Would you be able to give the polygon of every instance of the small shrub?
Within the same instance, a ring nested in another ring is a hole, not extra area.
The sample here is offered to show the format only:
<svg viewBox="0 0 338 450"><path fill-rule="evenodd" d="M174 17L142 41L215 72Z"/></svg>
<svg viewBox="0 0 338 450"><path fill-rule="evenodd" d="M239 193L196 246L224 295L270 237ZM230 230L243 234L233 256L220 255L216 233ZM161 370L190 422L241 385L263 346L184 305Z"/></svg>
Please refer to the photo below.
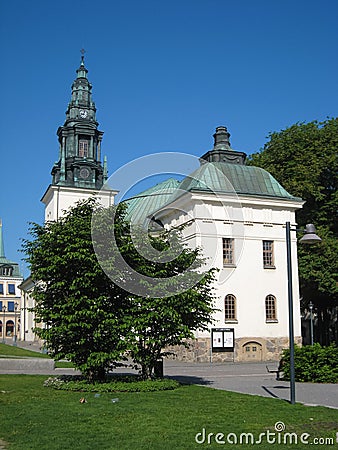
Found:
<svg viewBox="0 0 338 450"><path fill-rule="evenodd" d="M59 390L106 393L111 392L151 392L177 389L180 385L180 383L171 379L166 379L142 380L137 376L120 376L113 377L102 383L89 383L83 376L62 376L58 377L50 377L44 382L44 386Z"/></svg>
<svg viewBox="0 0 338 450"><path fill-rule="evenodd" d="M323 347L317 343L312 346L305 346L301 347L295 346L295 377L296 381L303 382L332 383L338 383L338 347L333 344L328 347ZM284 380L290 380L290 354L289 349L283 351L280 366L284 374Z"/></svg>

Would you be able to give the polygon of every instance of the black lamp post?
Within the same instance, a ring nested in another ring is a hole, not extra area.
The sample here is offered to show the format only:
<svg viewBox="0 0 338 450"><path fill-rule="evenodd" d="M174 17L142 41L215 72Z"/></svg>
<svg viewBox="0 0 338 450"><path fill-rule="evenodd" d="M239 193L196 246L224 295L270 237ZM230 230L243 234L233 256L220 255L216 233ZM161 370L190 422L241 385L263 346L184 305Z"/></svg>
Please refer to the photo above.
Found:
<svg viewBox="0 0 338 450"><path fill-rule="evenodd" d="M310 301L308 307L309 305L310 315L310 338L311 346L313 346L314 341L313 324L313 305L312 301Z"/></svg>
<svg viewBox="0 0 338 450"><path fill-rule="evenodd" d="M5 343L6 342L5 339L6 325L5 321L6 317L5 316L6 311L6 307L5 304L2 308L3 315L3 319L2 334L2 343Z"/></svg>
<svg viewBox="0 0 338 450"><path fill-rule="evenodd" d="M291 225L290 222L286 222L286 237L287 259L287 267L288 289L289 330L289 340L290 362L290 403L295 405L295 369L294 346L294 331L293 308L293 298L292 275L291 246L291 231L299 231L296 229L291 229ZM315 232L316 230L313 224L307 224L305 230L301 230L305 233L299 242L305 244L311 244L320 242L321 238L316 235Z"/></svg>
<svg viewBox="0 0 338 450"><path fill-rule="evenodd" d="M14 330L14 339L13 346L17 346L17 315L18 303L16 302L14 306L15 306L14 313L15 324L14 327L15 327Z"/></svg>

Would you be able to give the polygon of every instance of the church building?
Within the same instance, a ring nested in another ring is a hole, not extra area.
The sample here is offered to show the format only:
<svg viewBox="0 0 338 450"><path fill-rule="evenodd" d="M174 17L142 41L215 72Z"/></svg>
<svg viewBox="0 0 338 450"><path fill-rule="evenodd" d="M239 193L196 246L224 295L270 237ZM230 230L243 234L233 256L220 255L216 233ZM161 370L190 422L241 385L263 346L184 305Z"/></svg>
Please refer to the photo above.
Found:
<svg viewBox="0 0 338 450"><path fill-rule="evenodd" d="M249 361L278 360L283 349L288 347L288 296L285 222L295 225L295 213L303 204L302 200L291 195L265 170L246 164L246 154L231 149L227 127L221 126L216 129L213 148L200 157L200 167L181 181L170 178L127 200L127 218L141 224L145 222L167 228L184 226L183 231L184 240L189 246L201 248L209 266L219 268L215 285L217 310L208 332L196 332L195 339L190 342L190 348L177 347L173 349L179 359L193 361ZM78 201L96 194L104 206L112 206L117 191L106 188L107 162L101 163L101 144L103 132L98 130L96 111L91 92L92 87L87 78L83 56L72 89L71 100L67 108L65 124L58 129L59 157L52 169L52 181L42 198L45 208L45 221L58 220L62 213ZM300 313L297 259L297 242L295 232L291 244L293 267L294 328L295 342L301 342ZM33 280L27 279L21 286L26 304L33 307L34 301L30 295ZM28 329L21 331L23 340L34 325L34 318L24 319Z"/></svg>
<svg viewBox="0 0 338 450"><path fill-rule="evenodd" d="M161 224L166 228L183 227L183 236L188 246L201 248L210 268L215 267L219 269L215 286L217 311L208 332L197 332L189 348L177 347L173 349L179 359L204 362L233 360L244 361L278 360L282 350L288 347L288 304L286 238L286 221L295 226L295 211L302 207L303 201L291 195L266 171L260 168L245 164L246 154L230 148L229 134L225 126L219 126L214 135L214 147L200 157L200 167L180 182L171 178L139 194L128 200L128 219L140 223L150 220L150 224ZM301 339L296 232L292 238L294 318L295 342L300 343Z"/></svg>

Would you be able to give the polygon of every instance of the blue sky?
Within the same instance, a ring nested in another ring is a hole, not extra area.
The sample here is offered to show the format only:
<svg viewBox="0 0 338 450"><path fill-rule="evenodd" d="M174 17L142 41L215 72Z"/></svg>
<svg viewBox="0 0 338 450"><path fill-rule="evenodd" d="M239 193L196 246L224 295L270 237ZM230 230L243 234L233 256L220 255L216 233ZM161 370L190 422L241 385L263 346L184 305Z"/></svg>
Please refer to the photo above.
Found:
<svg viewBox="0 0 338 450"><path fill-rule="evenodd" d="M212 148L215 126L226 125L231 135L232 148L250 153L259 151L264 145L270 132L281 130L295 123L337 117L338 107L338 26L338 2L334 0L172 0L168 1L60 0L56 2L44 0L8 0L0 3L0 33L2 68L0 73L1 91L1 163L0 216L3 221L6 257L20 261L20 239L27 237L28 221L43 223L43 206L40 199L51 181L50 170L58 155L57 128L63 124L73 82L80 60L80 48L86 48L85 59L101 130L105 132L103 140L103 154L107 155L110 174L133 159L153 152L177 151L199 156Z"/></svg>

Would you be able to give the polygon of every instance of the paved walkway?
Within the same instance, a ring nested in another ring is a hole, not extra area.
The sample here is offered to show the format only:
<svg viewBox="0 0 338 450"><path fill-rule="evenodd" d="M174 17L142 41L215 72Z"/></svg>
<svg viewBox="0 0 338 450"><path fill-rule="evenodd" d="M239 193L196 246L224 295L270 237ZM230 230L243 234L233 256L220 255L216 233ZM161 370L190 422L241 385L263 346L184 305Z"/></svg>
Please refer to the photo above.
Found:
<svg viewBox="0 0 338 450"><path fill-rule="evenodd" d="M182 382L202 385L217 389L226 390L247 394L262 396L285 400L289 400L290 396L289 382L276 380L276 375L272 373L267 373L266 364L271 368L276 368L278 363L187 363L169 360L164 360L164 375L174 378ZM296 383L296 402L300 402L308 405L318 405L330 407L338 409L338 384ZM68 374L77 373L72 369L37 370L31 367L27 370L13 371L0 370L0 374L9 373L43 374L48 375ZM116 373L136 373L131 369L121 369L116 369ZM39 348L26 345L21 342L20 347L30 348L36 350Z"/></svg>
<svg viewBox="0 0 338 450"><path fill-rule="evenodd" d="M266 365L274 369L278 364L270 363L238 363L210 364L198 363L192 364L169 361L164 362L164 374L183 382L187 382L204 385L214 388L242 393L287 400L290 398L290 386L289 382L276 380L276 375L267 372ZM338 409L338 384L296 383L296 402L300 402L309 405L317 405L326 406Z"/></svg>

